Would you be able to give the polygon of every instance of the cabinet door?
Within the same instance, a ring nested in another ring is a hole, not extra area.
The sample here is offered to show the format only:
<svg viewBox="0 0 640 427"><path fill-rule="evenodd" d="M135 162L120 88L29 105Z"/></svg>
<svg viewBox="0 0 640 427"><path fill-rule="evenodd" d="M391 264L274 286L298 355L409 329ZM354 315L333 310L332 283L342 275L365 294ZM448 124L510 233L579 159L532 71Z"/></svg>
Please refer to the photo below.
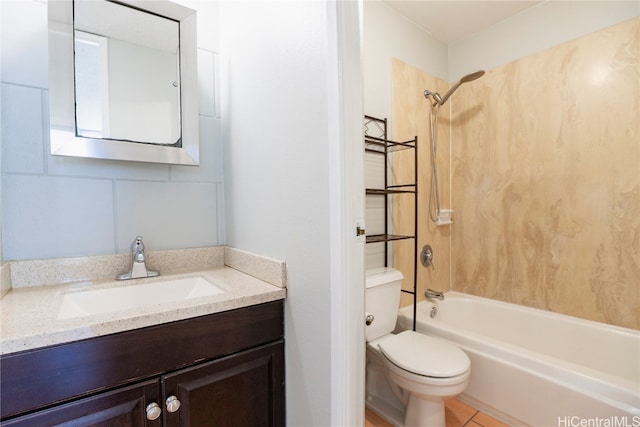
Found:
<svg viewBox="0 0 640 427"><path fill-rule="evenodd" d="M197 367L185 369L163 377L163 394L165 398L177 397L181 404L179 409L174 412L164 411L167 427L201 427L208 426L251 427L284 426L284 343L280 341L273 344L235 354Z"/></svg>
<svg viewBox="0 0 640 427"><path fill-rule="evenodd" d="M146 411L147 405L153 402L159 402L160 385L157 379L132 386L120 388L110 392L105 392L97 395L54 407L31 414L19 417L15 419L1 422L3 427L24 427L28 426L37 427L50 426L83 427L92 426L99 427L145 427L161 427L162 416L153 421L147 420Z"/></svg>

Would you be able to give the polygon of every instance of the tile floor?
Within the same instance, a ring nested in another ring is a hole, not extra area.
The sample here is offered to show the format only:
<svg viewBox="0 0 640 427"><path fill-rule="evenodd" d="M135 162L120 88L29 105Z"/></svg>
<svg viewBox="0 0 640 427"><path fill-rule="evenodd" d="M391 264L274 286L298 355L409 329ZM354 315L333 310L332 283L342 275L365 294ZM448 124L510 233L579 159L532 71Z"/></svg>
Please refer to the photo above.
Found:
<svg viewBox="0 0 640 427"><path fill-rule="evenodd" d="M508 425L488 415L457 399L453 398L445 402L446 427L508 427ZM365 427L394 427L373 411L366 409L365 414Z"/></svg>

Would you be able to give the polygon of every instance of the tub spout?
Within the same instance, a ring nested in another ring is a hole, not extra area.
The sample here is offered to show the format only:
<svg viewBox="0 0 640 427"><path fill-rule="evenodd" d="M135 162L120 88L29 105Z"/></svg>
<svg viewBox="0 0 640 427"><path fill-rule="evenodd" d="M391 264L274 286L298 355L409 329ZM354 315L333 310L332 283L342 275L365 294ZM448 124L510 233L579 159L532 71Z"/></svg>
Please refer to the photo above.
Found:
<svg viewBox="0 0 640 427"><path fill-rule="evenodd" d="M426 289L425 293L425 297L429 299L433 299L444 300L444 293L430 289Z"/></svg>

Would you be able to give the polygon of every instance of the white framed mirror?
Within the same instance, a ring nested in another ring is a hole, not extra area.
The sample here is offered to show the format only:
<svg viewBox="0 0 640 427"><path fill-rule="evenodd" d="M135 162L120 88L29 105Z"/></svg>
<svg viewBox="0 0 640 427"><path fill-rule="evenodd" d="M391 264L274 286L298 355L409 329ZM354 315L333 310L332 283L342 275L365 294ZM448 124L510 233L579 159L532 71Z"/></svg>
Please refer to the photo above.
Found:
<svg viewBox="0 0 640 427"><path fill-rule="evenodd" d="M199 155L196 28L196 11L167 1L111 0L61 0L48 3L49 27L49 97L51 154L56 155L172 164L199 165Z"/></svg>

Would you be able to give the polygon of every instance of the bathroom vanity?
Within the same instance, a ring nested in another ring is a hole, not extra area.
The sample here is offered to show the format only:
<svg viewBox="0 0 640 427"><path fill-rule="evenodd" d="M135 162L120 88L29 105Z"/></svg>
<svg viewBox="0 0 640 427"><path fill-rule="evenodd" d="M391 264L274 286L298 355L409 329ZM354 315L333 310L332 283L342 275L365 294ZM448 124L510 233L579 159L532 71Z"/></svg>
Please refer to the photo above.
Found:
<svg viewBox="0 0 640 427"><path fill-rule="evenodd" d="M51 262L33 261L12 264L13 289L0 299L0 426L35 426L54 425L77 426L285 426L284 361L284 305L286 277L284 263L228 248L207 248L151 253L152 265L160 265L166 273L158 278L120 281L94 279L64 283L59 276L61 269L51 268ZM106 262L103 258L54 260L52 265L66 265L63 275L84 276L83 271L95 272ZM171 262L184 267L186 260L197 262L196 269L171 273ZM106 277L123 268L116 262ZM45 277L33 273L39 269L51 275ZM32 278L45 285L30 286ZM217 292L203 291L205 283ZM107 262L119 261L110 255Z"/></svg>
<svg viewBox="0 0 640 427"><path fill-rule="evenodd" d="M263 304L76 342L6 355L1 358L1 406L3 426L69 425L192 426L284 426L284 389L283 304L281 300Z"/></svg>

